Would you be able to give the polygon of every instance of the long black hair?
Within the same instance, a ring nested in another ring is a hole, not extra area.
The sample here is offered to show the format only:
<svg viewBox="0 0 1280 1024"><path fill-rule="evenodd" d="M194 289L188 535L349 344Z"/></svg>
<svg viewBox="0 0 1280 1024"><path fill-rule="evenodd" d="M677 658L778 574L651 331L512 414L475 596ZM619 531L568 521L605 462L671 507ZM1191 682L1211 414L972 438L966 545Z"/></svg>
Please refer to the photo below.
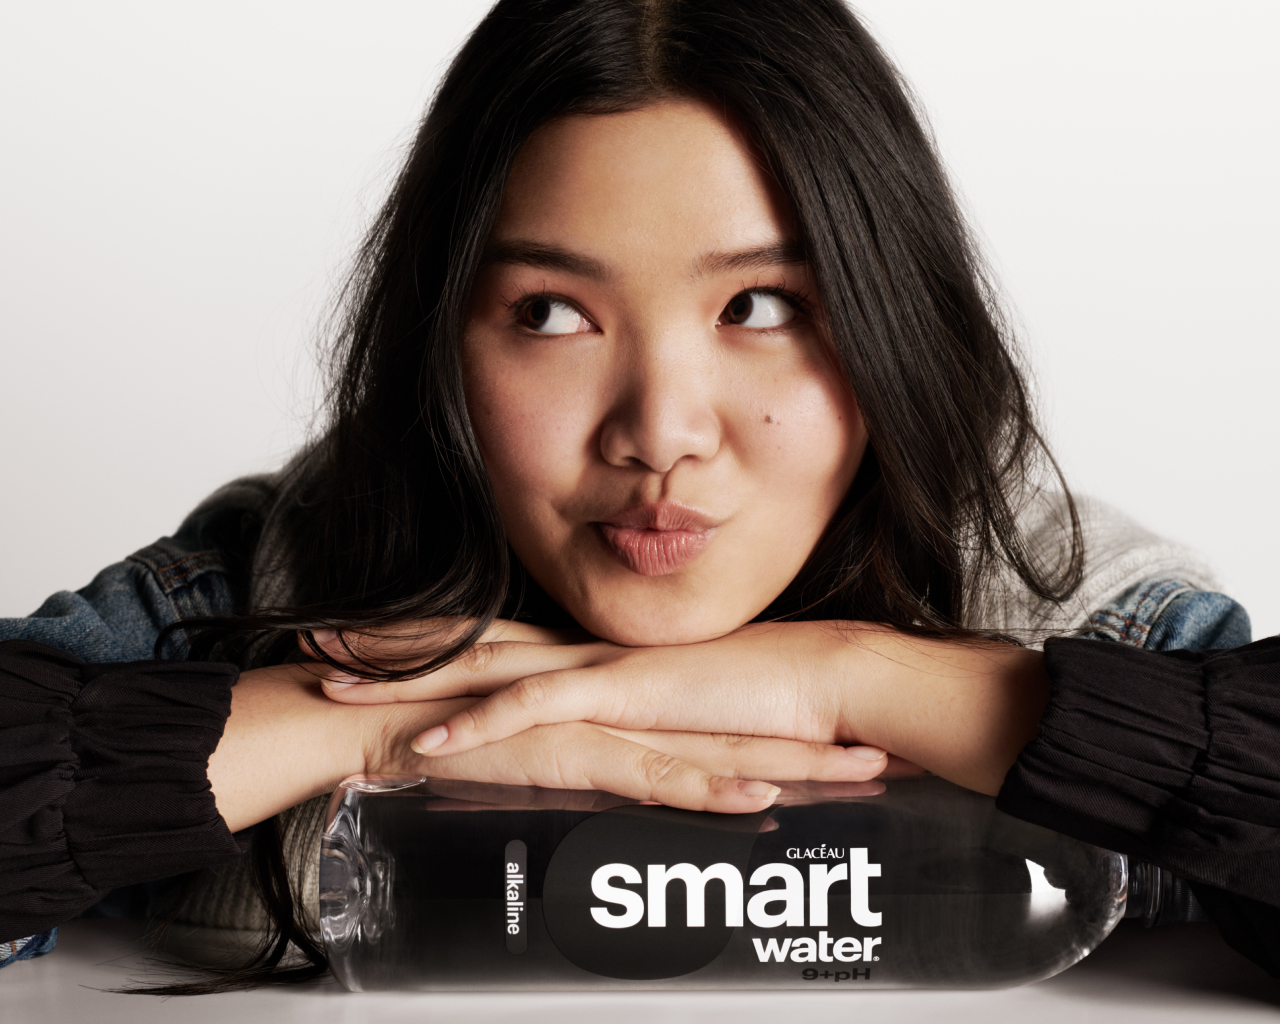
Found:
<svg viewBox="0 0 1280 1024"><path fill-rule="evenodd" d="M664 98L697 98L723 110L749 133L791 210L823 304L830 341L862 409L871 442L853 485L806 567L762 617L868 619L919 634L965 639L981 635L965 614L992 567L1006 564L1039 598L1062 601L1077 587L1083 566L1080 529L1071 500L1063 558L1039 562L1017 526L1017 507L1045 467L1057 472L1042 443L1006 327L934 149L895 68L841 0L499 0L456 55L418 131L407 160L359 252L344 293L324 435L294 467L276 518L280 546L267 570L288 577L287 602L235 620L239 657L269 660L294 647L296 631L330 626L360 630L400 621L461 616L474 622L470 630L449 634L420 666L367 672L381 679L434 668L460 655L499 614L546 620L561 615L511 555L464 401L460 351L470 294L514 159L531 132L558 116L625 111ZM215 629L195 637L193 651L227 639Z"/></svg>

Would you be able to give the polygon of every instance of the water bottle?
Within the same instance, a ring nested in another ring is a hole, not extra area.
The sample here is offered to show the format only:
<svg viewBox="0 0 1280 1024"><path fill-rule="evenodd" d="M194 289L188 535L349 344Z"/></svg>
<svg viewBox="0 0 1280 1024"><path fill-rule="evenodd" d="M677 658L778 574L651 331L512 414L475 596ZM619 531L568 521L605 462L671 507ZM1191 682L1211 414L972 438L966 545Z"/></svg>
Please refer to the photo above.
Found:
<svg viewBox="0 0 1280 1024"><path fill-rule="evenodd" d="M1050 977L1086 956L1125 914L1130 878L1124 857L1005 815L987 798L927 774L852 783L785 783L773 807L750 816L691 812L605 794L415 778L358 776L344 782L333 795L320 855L320 921L333 973L349 990L837 989L1010 986ZM1161 913L1158 871L1155 890L1138 900L1143 916Z"/></svg>

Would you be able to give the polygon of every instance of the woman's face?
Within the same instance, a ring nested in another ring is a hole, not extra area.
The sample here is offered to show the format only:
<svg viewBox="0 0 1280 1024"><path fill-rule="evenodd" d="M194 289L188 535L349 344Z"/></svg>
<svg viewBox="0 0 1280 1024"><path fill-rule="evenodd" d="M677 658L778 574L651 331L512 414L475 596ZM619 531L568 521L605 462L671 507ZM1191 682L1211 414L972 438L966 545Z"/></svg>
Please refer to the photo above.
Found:
<svg viewBox="0 0 1280 1024"><path fill-rule="evenodd" d="M866 432L855 400L818 325L819 303L785 206L732 124L698 101L669 101L621 114L569 117L544 126L529 139L516 161L475 290L464 345L466 400L512 547L537 582L592 634L637 647L717 638L749 621L769 605L801 568L850 485L865 448Z"/></svg>

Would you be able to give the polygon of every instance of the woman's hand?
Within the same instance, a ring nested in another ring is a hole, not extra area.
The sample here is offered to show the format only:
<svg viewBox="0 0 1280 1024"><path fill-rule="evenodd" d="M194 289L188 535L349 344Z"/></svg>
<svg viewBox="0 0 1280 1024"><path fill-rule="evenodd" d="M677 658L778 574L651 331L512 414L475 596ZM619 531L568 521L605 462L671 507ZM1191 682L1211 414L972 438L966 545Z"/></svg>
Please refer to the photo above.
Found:
<svg viewBox="0 0 1280 1024"><path fill-rule="evenodd" d="M540 726L454 756L426 758L409 749L413 736L467 709L474 697L350 707L324 698L318 681L320 666L302 664L246 671L232 691L232 709L220 743L209 761L208 776L220 813L235 832L314 796L331 791L341 779L353 774L404 774L553 788L602 789L624 796L690 809L737 813L758 811L771 803L779 789L761 779L865 782L885 768L884 756L867 759L840 747L761 737L658 732L643 733L576 722Z"/></svg>
<svg viewBox="0 0 1280 1024"><path fill-rule="evenodd" d="M344 686L364 681L357 673L366 664L381 669L410 668L427 660L445 645L460 637L471 620L429 619L411 621L367 633L347 632L340 634L335 630L317 630L298 634L299 649L309 658L316 658L313 643L334 660L350 666L353 674L327 673L324 680L326 690L335 692ZM582 645L591 638L581 630L556 630L499 618L493 622L464 657L441 671L482 661L492 653L503 649L529 651L532 645L563 648L572 645ZM382 700L355 700L351 703L384 703L399 700L389 690ZM407 697L403 699L425 699L421 697Z"/></svg>
<svg viewBox="0 0 1280 1024"><path fill-rule="evenodd" d="M507 670L554 651L576 664L592 660L585 648L622 650L610 644L565 644L563 636L516 623L497 623L462 661L470 675L449 688L467 695L424 700L395 692L404 684L374 684L399 700L363 709L382 707L386 722L365 757L371 773L422 773L441 778L565 789L595 789L687 809L746 813L766 807L780 790L763 779L864 783L868 794L883 791L883 784L867 782L886 768L887 760L882 751L769 737L695 731L631 730L581 721L542 723L451 756L425 757L411 749L412 740L423 731L424 722L437 723L463 713L477 701L470 693L491 689ZM403 633L382 637L376 653L398 661L413 657ZM366 646L359 655L371 659L375 652Z"/></svg>
<svg viewBox="0 0 1280 1024"><path fill-rule="evenodd" d="M373 751L367 771L376 774L421 774L439 778L580 790L596 790L687 809L739 813L755 812L769 805L780 790L764 779L862 783L868 796L883 791L883 784L869 781L887 765L884 755L868 759L844 747L771 738L656 731L636 732L578 722L538 726L460 754L430 758L412 752L409 743L422 726L422 714L405 714L420 705L396 705L388 744Z"/></svg>
<svg viewBox="0 0 1280 1024"><path fill-rule="evenodd" d="M605 722L627 728L740 733L832 742L836 738L839 702L833 676L824 664L832 653L844 654L849 633L838 623L753 624L711 642L668 647L630 648L498 619L475 645L444 669L397 682L361 682L356 674L360 660L385 668L400 668L425 660L451 630L434 620L370 634L314 634L327 655L352 666L352 675L327 670L322 676L325 692L335 700L355 705L487 696L508 687L500 702L541 703L543 695L554 691L557 704L546 709L546 721L530 718L523 727L579 719ZM718 700L712 719L700 720L700 712L707 697ZM612 713L601 715L603 701L612 702ZM499 737L495 732L478 740L484 743ZM585 714L569 715L571 703Z"/></svg>
<svg viewBox="0 0 1280 1024"><path fill-rule="evenodd" d="M857 743L885 749L970 788L995 794L1021 748L1034 735L1049 691L1040 653L1008 645L921 640L876 625L824 622L754 624L707 643L661 648L624 648L600 642L563 646L529 634L527 639L487 639L462 659L431 675L401 682L325 688L334 699L352 703L417 700L461 694L490 695L419 736L415 746L434 757L459 754L540 725L584 721L628 729L772 736L820 744ZM376 659L381 639L364 638L362 652ZM399 641L387 641L397 658L409 652Z"/></svg>

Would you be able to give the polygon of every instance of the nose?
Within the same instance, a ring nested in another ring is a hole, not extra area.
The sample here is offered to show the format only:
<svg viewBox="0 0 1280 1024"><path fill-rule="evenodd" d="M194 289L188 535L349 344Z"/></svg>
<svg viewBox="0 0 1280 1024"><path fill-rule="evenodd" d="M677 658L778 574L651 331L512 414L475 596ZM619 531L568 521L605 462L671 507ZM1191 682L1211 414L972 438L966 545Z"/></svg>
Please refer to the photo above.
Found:
<svg viewBox="0 0 1280 1024"><path fill-rule="evenodd" d="M721 446L722 426L716 407L715 371L708 353L691 336L643 337L632 346L622 366L615 397L599 433L601 454L610 465L641 468L664 475L683 460L705 461L713 458Z"/></svg>

